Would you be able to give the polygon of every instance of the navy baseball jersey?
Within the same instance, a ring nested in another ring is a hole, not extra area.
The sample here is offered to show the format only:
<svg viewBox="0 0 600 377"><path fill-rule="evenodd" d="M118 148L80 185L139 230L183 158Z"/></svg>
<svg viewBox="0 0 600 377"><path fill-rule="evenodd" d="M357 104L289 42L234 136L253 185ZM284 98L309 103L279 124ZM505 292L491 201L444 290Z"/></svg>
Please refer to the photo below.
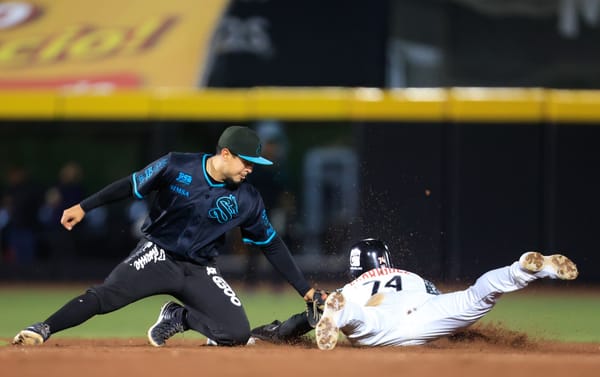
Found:
<svg viewBox="0 0 600 377"><path fill-rule="evenodd" d="M160 158L132 175L133 194L140 199L156 190L156 195L150 209L148 217L142 227L142 231L148 239L167 250L182 257L200 262L208 262L217 257L225 242L225 233L234 228L240 226L244 243L259 245L266 245L275 237L276 232L268 219L261 195L252 185L245 181L234 187L212 180L206 170L206 159L212 155L197 153L180 153L172 152Z"/></svg>

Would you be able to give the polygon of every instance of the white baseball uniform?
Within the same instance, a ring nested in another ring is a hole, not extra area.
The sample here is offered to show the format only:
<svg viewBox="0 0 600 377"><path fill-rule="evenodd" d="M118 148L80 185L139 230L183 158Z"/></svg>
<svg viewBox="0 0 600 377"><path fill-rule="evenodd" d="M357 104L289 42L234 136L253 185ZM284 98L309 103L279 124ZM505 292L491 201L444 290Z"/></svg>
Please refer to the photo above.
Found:
<svg viewBox="0 0 600 377"><path fill-rule="evenodd" d="M369 278L369 271L341 289L345 299L345 306L334 314L335 323L354 346L397 346L418 345L445 335L449 335L460 329L471 325L491 310L500 296L504 293L524 288L528 283L539 277L521 269L518 261L509 266L493 270L484 274L470 287L462 291L436 295L428 293L423 289L409 289L419 286L419 276L399 269L395 274L378 274L377 270ZM397 289L396 281L402 281L402 289ZM378 291L372 298L370 293L374 290Z"/></svg>
<svg viewBox="0 0 600 377"><path fill-rule="evenodd" d="M360 305L365 305L372 296L378 293L382 293L404 291L409 291L434 294L439 293L433 284L414 273L400 269L383 267L370 270L362 274L357 278L340 289L346 299Z"/></svg>

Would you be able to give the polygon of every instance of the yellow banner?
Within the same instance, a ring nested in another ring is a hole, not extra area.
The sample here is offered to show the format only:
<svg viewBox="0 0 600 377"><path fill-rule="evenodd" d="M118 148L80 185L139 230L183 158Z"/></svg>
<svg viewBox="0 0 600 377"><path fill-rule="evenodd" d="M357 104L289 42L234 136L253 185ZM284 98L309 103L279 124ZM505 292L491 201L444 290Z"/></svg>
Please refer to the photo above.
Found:
<svg viewBox="0 0 600 377"><path fill-rule="evenodd" d="M89 89L100 90L118 88L162 87L196 87L203 70L213 32L227 4L227 0L105 0L98 1L79 0L0 1L0 89L54 88Z"/></svg>

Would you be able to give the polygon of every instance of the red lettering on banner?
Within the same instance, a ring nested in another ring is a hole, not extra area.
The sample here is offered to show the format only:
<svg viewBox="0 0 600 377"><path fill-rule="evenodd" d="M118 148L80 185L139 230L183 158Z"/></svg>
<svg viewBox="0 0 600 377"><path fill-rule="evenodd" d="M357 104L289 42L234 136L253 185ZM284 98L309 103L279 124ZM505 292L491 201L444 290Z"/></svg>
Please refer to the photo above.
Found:
<svg viewBox="0 0 600 377"><path fill-rule="evenodd" d="M122 72L102 75L70 76L64 76L48 78L34 79L4 79L0 78L0 89L30 89L35 88L39 89L68 88L74 90L78 89L82 91L89 90L111 90L115 88L131 88L140 87L143 83L142 77L132 72Z"/></svg>
<svg viewBox="0 0 600 377"><path fill-rule="evenodd" d="M128 55L143 52L153 47L177 21L177 16L168 16L166 17L154 18L132 27L98 27L87 25L72 26L57 34L39 36L29 36L6 40L0 40L0 66L13 67L33 66L47 64L65 60L94 60L121 54Z"/></svg>

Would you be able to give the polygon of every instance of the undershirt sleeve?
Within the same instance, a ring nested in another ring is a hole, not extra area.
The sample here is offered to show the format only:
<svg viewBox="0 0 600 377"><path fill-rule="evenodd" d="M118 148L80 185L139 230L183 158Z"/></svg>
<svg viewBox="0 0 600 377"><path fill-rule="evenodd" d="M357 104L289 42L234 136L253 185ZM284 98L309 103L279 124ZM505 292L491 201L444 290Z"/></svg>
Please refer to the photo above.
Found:
<svg viewBox="0 0 600 377"><path fill-rule="evenodd" d="M269 261L275 268L296 290L302 297L309 291L311 287L300 270L293 258L288 248L278 235L269 244L261 247L261 249Z"/></svg>
<svg viewBox="0 0 600 377"><path fill-rule="evenodd" d="M131 178L130 176L126 176L110 184L104 188L81 201L80 205L85 212L104 205L110 203L130 197L133 197Z"/></svg>

